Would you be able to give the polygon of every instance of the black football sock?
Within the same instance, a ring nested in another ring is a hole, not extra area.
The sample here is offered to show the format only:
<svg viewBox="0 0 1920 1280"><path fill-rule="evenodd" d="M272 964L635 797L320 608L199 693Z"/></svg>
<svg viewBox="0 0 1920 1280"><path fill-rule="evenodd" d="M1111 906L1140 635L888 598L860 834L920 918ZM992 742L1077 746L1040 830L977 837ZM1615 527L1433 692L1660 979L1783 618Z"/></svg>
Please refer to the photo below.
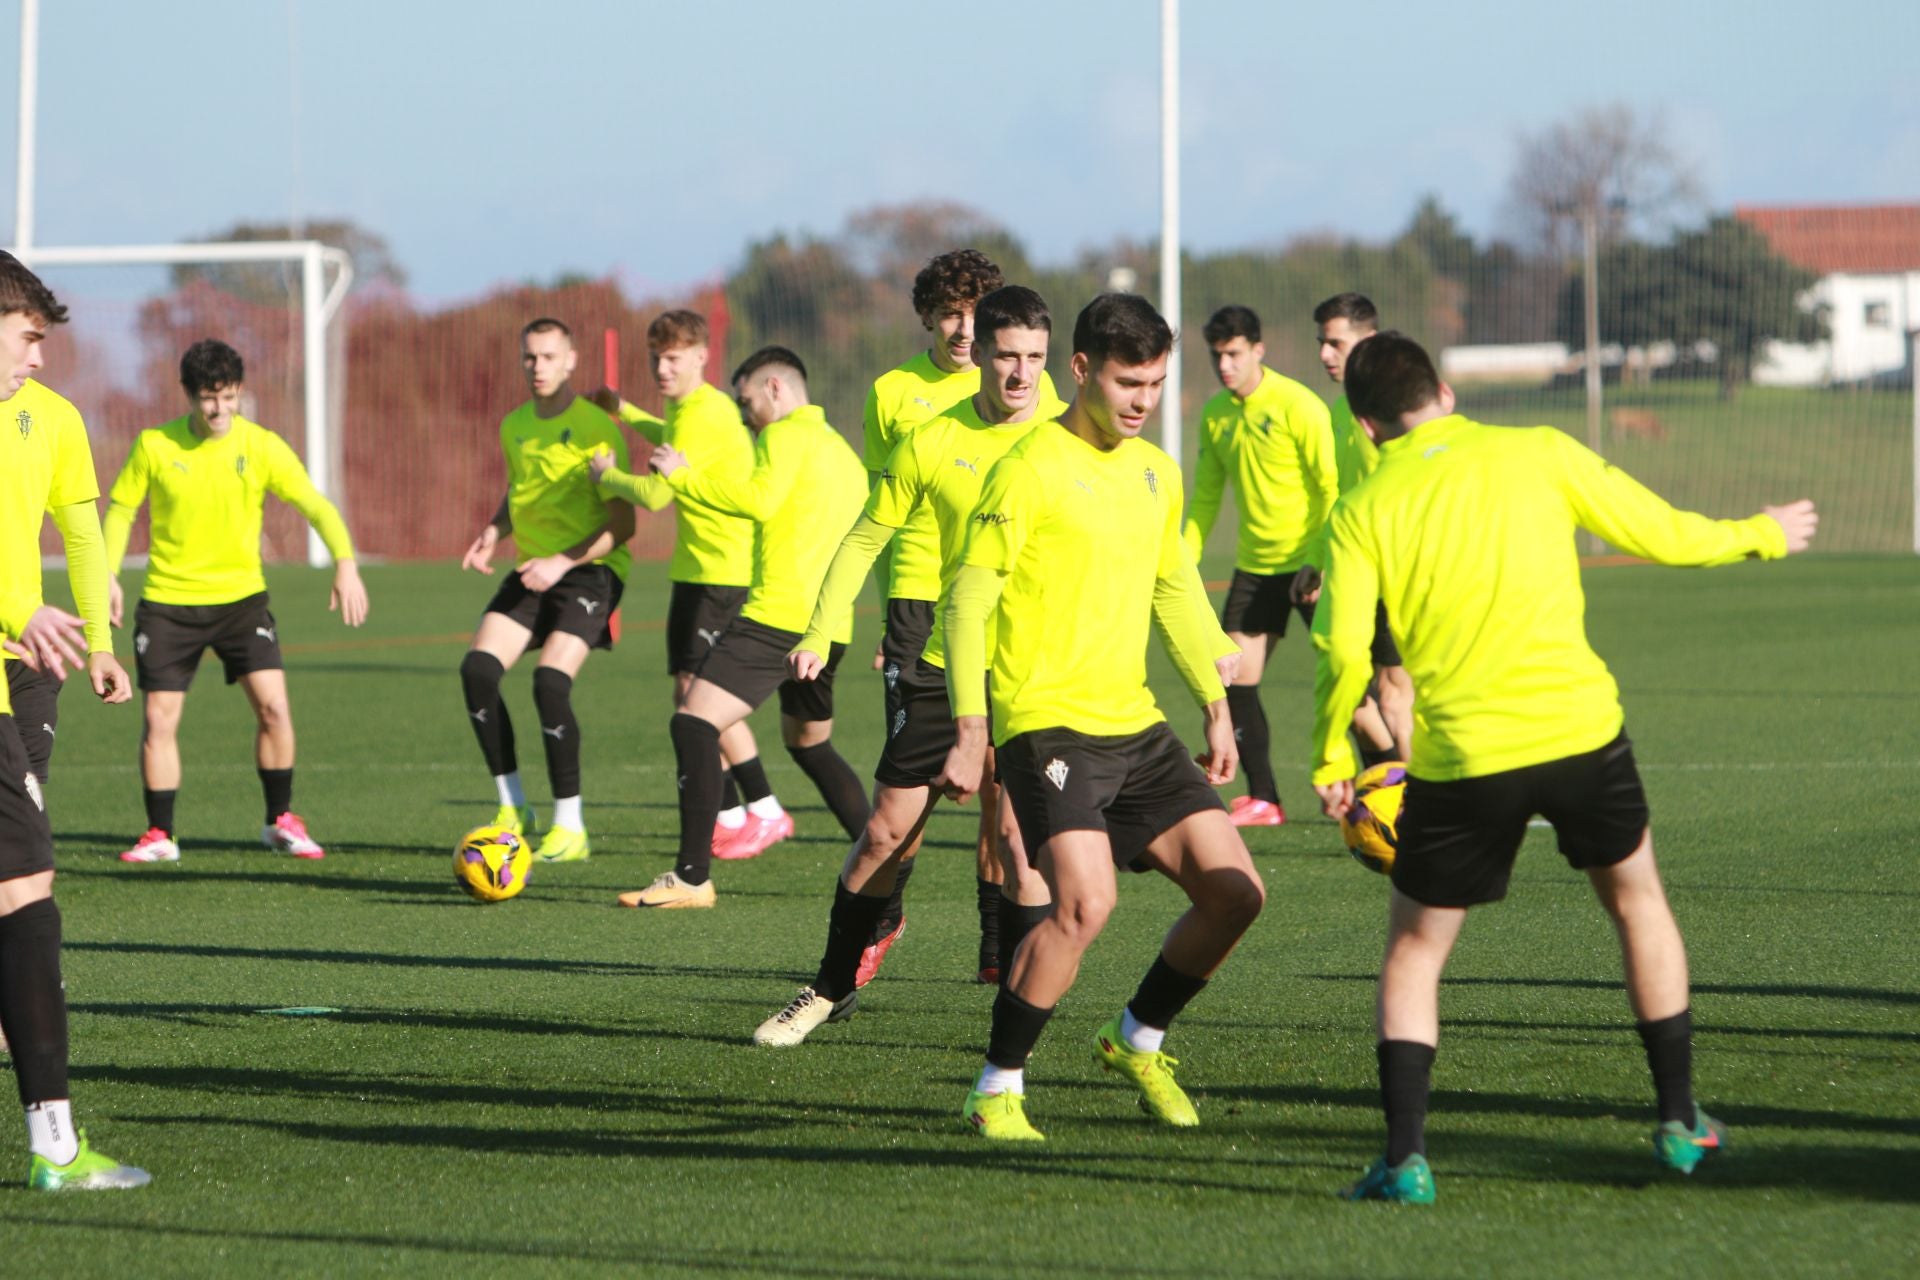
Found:
<svg viewBox="0 0 1920 1280"><path fill-rule="evenodd" d="M838 753L831 740L810 746L788 748L789 755L812 782L850 839L857 839L866 826L870 813L867 795L858 776Z"/></svg>
<svg viewBox="0 0 1920 1280"><path fill-rule="evenodd" d="M1011 973L1013 958L1020 944L1035 927L1051 915L1053 908L1051 903L1034 906L1022 905L1006 895L1003 887L999 909L999 966L1003 985Z"/></svg>
<svg viewBox="0 0 1920 1280"><path fill-rule="evenodd" d="M875 923L886 908L887 898L856 894L836 879L835 896L830 916L827 945L812 985L816 993L825 998L837 1001L853 992L860 958L875 930Z"/></svg>
<svg viewBox="0 0 1920 1280"><path fill-rule="evenodd" d="M994 1001L989 1045L985 1059L990 1065L1005 1070L1023 1070L1032 1051L1054 1011L1054 1007L1038 1008L1028 1003L1003 985Z"/></svg>
<svg viewBox="0 0 1920 1280"><path fill-rule="evenodd" d="M60 970L61 916L53 899L39 899L0 918L0 1027L8 1043L22 1106L69 1097L67 1009Z"/></svg>
<svg viewBox="0 0 1920 1280"><path fill-rule="evenodd" d="M1696 1118L1691 1086L1691 1018L1690 1009L1663 1019L1638 1022L1637 1026L1656 1089L1660 1122L1676 1121L1692 1127Z"/></svg>
<svg viewBox="0 0 1920 1280"><path fill-rule="evenodd" d="M171 837L174 829L175 804L177 797L177 789L154 790L144 788L143 797L149 827L159 829Z"/></svg>
<svg viewBox="0 0 1920 1280"><path fill-rule="evenodd" d="M1242 768L1247 778L1248 794L1254 798L1278 804L1279 798L1271 764L1268 720L1260 701L1258 686L1236 686L1227 688L1227 698L1238 744Z"/></svg>
<svg viewBox="0 0 1920 1280"><path fill-rule="evenodd" d="M1436 1055L1436 1047L1408 1041L1385 1040L1377 1043L1376 1052L1382 1100L1388 1131L1386 1161L1389 1167L1397 1167L1413 1154L1425 1155L1424 1128L1429 1097L1431 1071Z"/></svg>
<svg viewBox="0 0 1920 1280"><path fill-rule="evenodd" d="M739 790L734 778L731 766L722 769L722 792L721 807L723 811L740 807L742 803Z"/></svg>
<svg viewBox="0 0 1920 1280"><path fill-rule="evenodd" d="M571 704L572 678L555 668L538 667L533 675L533 692L545 751L552 796L557 799L575 797L581 794L579 726Z"/></svg>
<svg viewBox="0 0 1920 1280"><path fill-rule="evenodd" d="M505 669L496 657L479 651L469 651L461 663L460 672L469 718L491 775L496 777L517 773L518 766L511 720L499 692Z"/></svg>
<svg viewBox="0 0 1920 1280"><path fill-rule="evenodd" d="M1004 900L1000 885L984 880L976 880L976 904L980 927L979 970L1000 969L1000 904Z"/></svg>
<svg viewBox="0 0 1920 1280"><path fill-rule="evenodd" d="M897 866L893 888L886 901L885 909L873 929L869 942L879 942L894 931L904 918L904 898L907 884L918 861L917 856L900 862Z"/></svg>
<svg viewBox="0 0 1920 1280"><path fill-rule="evenodd" d="M1150 968L1127 1007L1137 1021L1143 1025L1165 1031L1181 1011L1207 984L1208 979L1189 976L1172 968L1160 955Z"/></svg>
<svg viewBox="0 0 1920 1280"><path fill-rule="evenodd" d="M257 769L263 789L267 824L271 826L280 815L290 812L292 807L293 768L283 769Z"/></svg>
<svg viewBox="0 0 1920 1280"><path fill-rule="evenodd" d="M718 816L721 788L719 746L719 730L706 720L679 712L670 719L670 736L676 755L679 788L680 832L676 873L683 882L695 886L706 883L710 876L713 829Z"/></svg>
<svg viewBox="0 0 1920 1280"><path fill-rule="evenodd" d="M773 792L760 758L756 756L749 760L734 763L731 770L741 798L745 803L750 804L772 796Z"/></svg>

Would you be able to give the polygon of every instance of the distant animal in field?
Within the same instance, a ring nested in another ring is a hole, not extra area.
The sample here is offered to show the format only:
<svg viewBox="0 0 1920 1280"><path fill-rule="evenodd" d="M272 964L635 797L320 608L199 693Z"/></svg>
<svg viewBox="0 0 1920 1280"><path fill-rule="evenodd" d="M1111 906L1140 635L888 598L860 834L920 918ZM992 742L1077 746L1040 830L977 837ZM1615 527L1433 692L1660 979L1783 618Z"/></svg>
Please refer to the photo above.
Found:
<svg viewBox="0 0 1920 1280"><path fill-rule="evenodd" d="M1664 424L1653 411L1639 408L1615 407L1610 410L1609 418L1616 435L1661 441L1667 440L1668 432Z"/></svg>

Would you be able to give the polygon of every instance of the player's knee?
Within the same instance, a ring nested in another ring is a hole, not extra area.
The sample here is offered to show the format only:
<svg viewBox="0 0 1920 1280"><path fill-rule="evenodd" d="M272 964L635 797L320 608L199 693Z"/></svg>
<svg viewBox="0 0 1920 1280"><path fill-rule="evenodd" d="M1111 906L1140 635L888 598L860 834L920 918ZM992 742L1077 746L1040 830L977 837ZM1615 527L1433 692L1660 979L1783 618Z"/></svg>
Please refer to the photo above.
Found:
<svg viewBox="0 0 1920 1280"><path fill-rule="evenodd" d="M720 733L709 721L680 711L669 720L669 734L677 759L683 762L697 758L701 752L718 753Z"/></svg>
<svg viewBox="0 0 1920 1280"><path fill-rule="evenodd" d="M1053 919L1058 927L1066 932L1079 948L1084 949L1091 944L1103 929L1114 907L1114 895L1107 893L1086 893L1056 904Z"/></svg>
<svg viewBox="0 0 1920 1280"><path fill-rule="evenodd" d="M261 730L270 733L287 731L291 726L290 707L284 696L260 700L255 707L257 722Z"/></svg>
<svg viewBox="0 0 1920 1280"><path fill-rule="evenodd" d="M1216 914L1229 923L1245 930L1257 919L1265 905L1266 891L1262 880L1256 871L1250 868L1218 873L1214 894Z"/></svg>
<svg viewBox="0 0 1920 1280"><path fill-rule="evenodd" d="M496 656L474 649L465 655L459 669L463 686L471 702L489 702L497 696L505 669Z"/></svg>
<svg viewBox="0 0 1920 1280"><path fill-rule="evenodd" d="M897 821L882 808L876 807L869 816L864 831L864 849L867 860L876 863L888 861L899 849L908 827Z"/></svg>
<svg viewBox="0 0 1920 1280"><path fill-rule="evenodd" d="M533 690L535 702L544 722L556 721L570 710L570 696L574 679L556 668L542 666L536 669L533 678Z"/></svg>

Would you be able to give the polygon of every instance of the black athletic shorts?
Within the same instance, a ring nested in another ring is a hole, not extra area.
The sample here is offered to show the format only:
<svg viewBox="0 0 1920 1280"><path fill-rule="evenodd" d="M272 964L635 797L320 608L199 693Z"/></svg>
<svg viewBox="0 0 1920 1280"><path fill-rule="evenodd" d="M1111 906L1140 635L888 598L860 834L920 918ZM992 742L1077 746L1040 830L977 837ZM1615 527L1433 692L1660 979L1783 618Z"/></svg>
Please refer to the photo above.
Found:
<svg viewBox="0 0 1920 1280"><path fill-rule="evenodd" d="M1646 832L1650 812L1626 732L1594 751L1480 777L1441 782L1409 777L1398 832L1398 848L1391 875L1395 887L1418 902L1435 907L1466 907L1500 900L1505 895L1512 867L1531 818L1539 814L1555 827L1560 853L1574 869L1602 868L1619 863L1634 852Z"/></svg>
<svg viewBox="0 0 1920 1280"><path fill-rule="evenodd" d="M881 645L886 735L891 738L906 702L916 695L915 685L921 656L931 635L935 602L905 599L889 599L886 603L886 620ZM944 673L935 668L927 668L940 676L944 685Z"/></svg>
<svg viewBox="0 0 1920 1280"><path fill-rule="evenodd" d="M143 691L188 691L205 651L210 648L220 658L228 685L256 671L283 669L284 664L266 591L233 602L214 605L172 605L142 599L136 607L134 643L138 684Z"/></svg>
<svg viewBox="0 0 1920 1280"><path fill-rule="evenodd" d="M1267 634L1284 637L1288 627L1290 614L1296 612L1310 628L1315 606L1310 603L1293 603L1290 593L1295 574L1258 575L1236 568L1222 612L1222 626L1225 631L1242 634Z"/></svg>
<svg viewBox="0 0 1920 1280"><path fill-rule="evenodd" d="M807 722L824 721L833 719L833 685L837 669L848 647L843 643L832 643L823 668L814 681L790 680L786 661L789 654L800 642L803 634L771 627L744 617L734 619L706 656L696 674L756 709L778 690L781 714Z"/></svg>
<svg viewBox="0 0 1920 1280"><path fill-rule="evenodd" d="M1397 667L1404 665L1390 630L1384 603L1380 601L1377 605L1375 631L1371 647L1371 659L1374 668Z"/></svg>
<svg viewBox="0 0 1920 1280"><path fill-rule="evenodd" d="M1115 864L1122 869L1145 870L1138 862L1151 840L1196 812L1226 807L1172 729L1163 722L1133 735L1093 736L1062 728L1036 730L1011 738L997 750L998 771L1031 857L1056 833L1075 830L1107 831Z"/></svg>
<svg viewBox="0 0 1920 1280"><path fill-rule="evenodd" d="M887 672L888 735L873 776L877 782L888 787L907 788L928 786L942 771L956 740L956 730L944 670L916 657L907 671L896 673L890 665Z"/></svg>
<svg viewBox="0 0 1920 1280"><path fill-rule="evenodd" d="M484 611L504 615L532 632L530 647L539 648L555 631L584 639L594 649L611 649L613 645L609 618L621 601L625 585L609 566L589 563L572 568L544 593L528 590L517 572L509 572Z"/></svg>
<svg viewBox="0 0 1920 1280"><path fill-rule="evenodd" d="M42 785L48 782L58 720L57 700L62 683L49 674L32 670L19 660L5 662L12 714L32 772Z"/></svg>
<svg viewBox="0 0 1920 1280"><path fill-rule="evenodd" d="M39 782L33 775L13 716L0 713L0 880L14 879L53 869L53 852L51 836Z"/></svg>
<svg viewBox="0 0 1920 1280"><path fill-rule="evenodd" d="M737 618L748 594L748 587L715 585L675 581L672 586L666 629L668 672L672 675L695 673L729 624Z"/></svg>

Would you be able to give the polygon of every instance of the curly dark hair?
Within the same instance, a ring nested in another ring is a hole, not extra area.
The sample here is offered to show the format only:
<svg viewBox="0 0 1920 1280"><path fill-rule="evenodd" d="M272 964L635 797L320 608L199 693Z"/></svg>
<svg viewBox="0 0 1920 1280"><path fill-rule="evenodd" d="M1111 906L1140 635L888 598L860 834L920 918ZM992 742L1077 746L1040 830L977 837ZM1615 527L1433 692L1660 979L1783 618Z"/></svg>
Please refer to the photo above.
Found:
<svg viewBox="0 0 1920 1280"><path fill-rule="evenodd" d="M238 386L244 382L244 365L241 355L232 347L221 340L206 338L195 343L183 354L180 364L181 384L188 394L195 396L230 386Z"/></svg>
<svg viewBox="0 0 1920 1280"><path fill-rule="evenodd" d="M972 307L980 298L1005 284L1000 267L979 250L968 248L948 252L932 258L915 277L912 296L915 312L929 329L944 310L956 307Z"/></svg>

